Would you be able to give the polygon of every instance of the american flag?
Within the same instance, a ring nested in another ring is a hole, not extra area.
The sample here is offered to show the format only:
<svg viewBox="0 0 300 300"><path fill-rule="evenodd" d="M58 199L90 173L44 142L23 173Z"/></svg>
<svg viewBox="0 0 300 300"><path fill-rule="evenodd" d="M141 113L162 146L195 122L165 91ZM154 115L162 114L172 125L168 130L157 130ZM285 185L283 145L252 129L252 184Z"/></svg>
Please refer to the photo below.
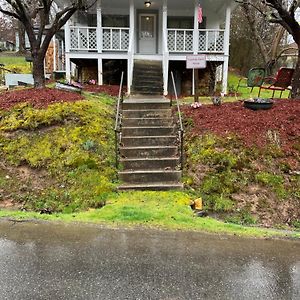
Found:
<svg viewBox="0 0 300 300"><path fill-rule="evenodd" d="M202 8L199 3L198 10L198 22L201 24L203 21L203 15Z"/></svg>

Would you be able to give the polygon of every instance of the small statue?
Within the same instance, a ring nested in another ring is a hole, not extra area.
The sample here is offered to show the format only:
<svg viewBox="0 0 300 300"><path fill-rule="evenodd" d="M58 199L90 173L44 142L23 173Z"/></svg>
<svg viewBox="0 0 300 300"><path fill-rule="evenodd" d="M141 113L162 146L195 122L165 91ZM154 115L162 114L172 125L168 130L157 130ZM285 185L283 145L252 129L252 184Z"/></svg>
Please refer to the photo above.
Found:
<svg viewBox="0 0 300 300"><path fill-rule="evenodd" d="M213 104L217 106L220 106L222 102L222 98L219 96L213 96L211 99Z"/></svg>

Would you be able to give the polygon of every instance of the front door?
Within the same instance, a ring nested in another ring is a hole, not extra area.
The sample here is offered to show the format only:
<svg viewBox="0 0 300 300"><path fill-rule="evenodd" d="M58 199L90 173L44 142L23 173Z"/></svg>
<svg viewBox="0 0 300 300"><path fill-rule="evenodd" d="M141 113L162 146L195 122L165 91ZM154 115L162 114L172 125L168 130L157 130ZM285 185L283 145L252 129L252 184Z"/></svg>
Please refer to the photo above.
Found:
<svg viewBox="0 0 300 300"><path fill-rule="evenodd" d="M156 14L148 14L142 13L140 14L139 15L139 53L144 54L155 54L157 51L157 41Z"/></svg>

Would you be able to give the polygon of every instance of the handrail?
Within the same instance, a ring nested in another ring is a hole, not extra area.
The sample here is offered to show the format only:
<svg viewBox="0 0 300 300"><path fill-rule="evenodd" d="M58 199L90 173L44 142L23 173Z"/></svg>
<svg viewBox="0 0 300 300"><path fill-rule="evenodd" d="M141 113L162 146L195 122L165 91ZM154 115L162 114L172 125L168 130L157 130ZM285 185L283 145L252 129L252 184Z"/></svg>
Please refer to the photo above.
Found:
<svg viewBox="0 0 300 300"><path fill-rule="evenodd" d="M128 87L129 87L127 92L128 92L129 95L130 93L131 88L132 84L133 78L133 73L134 55L134 32L132 29L130 32L129 38L128 55L129 56L128 63L128 69L129 73L128 80Z"/></svg>
<svg viewBox="0 0 300 300"><path fill-rule="evenodd" d="M179 131L180 149L180 156L181 170L183 169L183 165L184 161L183 156L184 158L183 150L184 138L184 134L183 136L184 130L182 120L181 112L179 103L177 91L174 78L173 72L171 70L171 75L173 86L177 107L178 116L179 120Z"/></svg>
<svg viewBox="0 0 300 300"><path fill-rule="evenodd" d="M120 109L121 105L123 102L123 86L124 74L124 70L121 75L120 85L119 90L117 105L116 111L115 126L114 130L115 132L115 156L116 168L118 168L119 162L118 156L119 148L119 142L120 138L119 136L121 133L121 118Z"/></svg>

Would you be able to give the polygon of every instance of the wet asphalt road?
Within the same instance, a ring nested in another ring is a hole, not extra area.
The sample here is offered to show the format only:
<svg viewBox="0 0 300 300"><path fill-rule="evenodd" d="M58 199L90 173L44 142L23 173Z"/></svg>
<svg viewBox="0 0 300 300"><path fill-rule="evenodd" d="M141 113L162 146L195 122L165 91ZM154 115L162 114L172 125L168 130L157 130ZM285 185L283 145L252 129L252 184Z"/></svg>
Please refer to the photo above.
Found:
<svg viewBox="0 0 300 300"><path fill-rule="evenodd" d="M244 239L191 232L170 232L154 230L137 230L107 229L97 226L19 223L6 222L0 221L0 299L26 300L44 299L171 299L281 299L300 299L300 242Z"/></svg>

